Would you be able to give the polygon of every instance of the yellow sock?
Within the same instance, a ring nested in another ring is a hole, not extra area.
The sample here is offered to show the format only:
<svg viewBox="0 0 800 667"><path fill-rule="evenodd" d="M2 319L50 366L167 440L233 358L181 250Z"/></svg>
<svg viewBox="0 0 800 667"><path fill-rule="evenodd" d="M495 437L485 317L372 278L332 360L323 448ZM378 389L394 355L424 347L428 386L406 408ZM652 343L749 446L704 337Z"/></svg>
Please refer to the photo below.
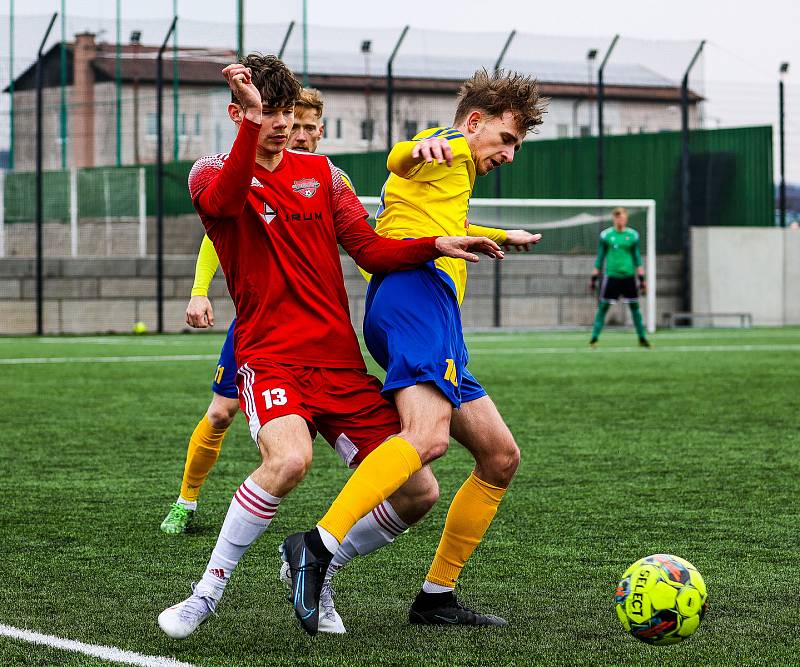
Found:
<svg viewBox="0 0 800 667"><path fill-rule="evenodd" d="M416 472L421 469L422 465L419 455L412 445L405 439L395 436L384 442L366 457L354 472L318 525L330 533L341 543L347 533L358 520L383 501L407 481Z"/></svg>
<svg viewBox="0 0 800 667"><path fill-rule="evenodd" d="M470 556L482 539L493 519L506 489L494 486L478 479L473 472L456 494L449 508L443 533L432 564L426 579L428 582L451 588L455 583Z"/></svg>
<svg viewBox="0 0 800 667"><path fill-rule="evenodd" d="M210 423L206 414L204 415L193 432L189 442L180 495L185 501L196 502L199 496L200 490L219 455L224 437L227 429L216 429Z"/></svg>

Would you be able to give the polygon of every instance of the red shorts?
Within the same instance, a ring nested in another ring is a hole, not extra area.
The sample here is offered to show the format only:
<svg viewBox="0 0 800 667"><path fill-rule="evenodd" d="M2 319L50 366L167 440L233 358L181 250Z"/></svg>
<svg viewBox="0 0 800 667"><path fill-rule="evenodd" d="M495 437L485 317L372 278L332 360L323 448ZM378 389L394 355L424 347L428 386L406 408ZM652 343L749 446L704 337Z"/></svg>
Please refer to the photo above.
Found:
<svg viewBox="0 0 800 667"><path fill-rule="evenodd" d="M395 407L381 395L381 381L361 370L303 367L256 360L239 367L237 378L240 406L248 419L251 435L256 442L260 428L273 419L292 414L302 416L307 422L313 439L318 431L349 466L354 468L368 454L389 437L401 432L399 417Z"/></svg>

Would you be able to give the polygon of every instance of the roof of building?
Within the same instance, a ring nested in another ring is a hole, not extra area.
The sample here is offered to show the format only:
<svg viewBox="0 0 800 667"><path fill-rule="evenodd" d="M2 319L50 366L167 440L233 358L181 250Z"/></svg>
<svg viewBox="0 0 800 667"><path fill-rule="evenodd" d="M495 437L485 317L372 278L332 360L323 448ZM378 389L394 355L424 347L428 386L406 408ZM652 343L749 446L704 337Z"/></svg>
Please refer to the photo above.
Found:
<svg viewBox="0 0 800 667"><path fill-rule="evenodd" d="M419 92L452 94L477 66L461 58L438 55L434 57L409 54L397 57L393 67L394 89L399 92ZM309 54L308 68L310 85L329 90L386 90L386 77L384 66L376 67L374 62L367 72L361 54L313 52ZM641 65L626 63L609 63L604 73L605 97L609 99L674 102L680 100L680 88L677 83ZM538 78L542 94L551 97L595 97L596 86L589 84L586 62L551 61L510 58L504 65L509 69L532 73ZM182 47L178 52L177 75L181 85L213 86L222 84L220 71L226 64L235 60L235 52L226 50ZM155 83L157 46L128 44L120 46L119 75L122 82ZM115 44L99 43L91 64L98 82L115 80L117 64ZM48 87L60 86L60 45L56 44L43 55L43 86ZM15 91L35 88L35 63L14 79ZM173 80L173 52L169 48L164 52L163 75L165 81ZM72 84L74 43L66 44L67 67L67 86ZM289 51L285 55L286 64L295 71L301 71L302 63L299 53ZM690 101L694 103L704 98L690 90Z"/></svg>

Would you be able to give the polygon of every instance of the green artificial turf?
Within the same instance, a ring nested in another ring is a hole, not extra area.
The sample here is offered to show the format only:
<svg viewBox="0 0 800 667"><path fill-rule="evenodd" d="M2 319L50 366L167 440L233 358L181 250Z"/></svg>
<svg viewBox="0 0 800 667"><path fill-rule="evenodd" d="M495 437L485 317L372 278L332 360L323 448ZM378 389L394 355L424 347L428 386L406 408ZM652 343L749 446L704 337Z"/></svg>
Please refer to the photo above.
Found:
<svg viewBox="0 0 800 667"><path fill-rule="evenodd" d="M337 607L348 627L348 635L307 637L297 628L278 577L277 546L286 534L312 526L348 477L338 458L322 441L315 446L315 465L300 487L283 502L271 527L243 558L213 619L183 643L166 638L155 623L160 610L185 598L202 572L234 490L258 463L243 417L238 416L203 492L193 532L180 536L164 536L158 527L178 492L188 436L206 408L222 335L0 339L0 383L3 419L0 434L0 624L205 666L306 665L790 665L799 661L800 555L797 507L800 482L800 329L787 329L689 330L655 334L653 350L638 349L633 333L605 332L598 350L589 350L586 333L476 334L469 337L472 371L491 393L523 451L521 466L495 521L461 577L459 593L467 603L510 620L508 629L421 628L407 625L406 613L433 556L450 499L471 469L469 455L456 444L435 466L443 497L428 517L393 545L348 566L335 580ZM618 577L635 559L657 552L673 553L694 562L709 586L711 610L695 636L681 645L651 648L624 634L616 618L611 600ZM0 637L0 665L101 665L102 660ZM176 359L146 361L152 355Z"/></svg>

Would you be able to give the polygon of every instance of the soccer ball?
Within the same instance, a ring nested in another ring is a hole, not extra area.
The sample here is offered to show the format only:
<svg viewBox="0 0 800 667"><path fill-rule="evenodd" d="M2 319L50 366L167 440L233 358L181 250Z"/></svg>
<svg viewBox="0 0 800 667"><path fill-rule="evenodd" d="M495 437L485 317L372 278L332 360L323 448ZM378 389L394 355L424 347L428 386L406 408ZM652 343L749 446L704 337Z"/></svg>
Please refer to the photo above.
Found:
<svg viewBox="0 0 800 667"><path fill-rule="evenodd" d="M673 555L656 554L638 560L626 570L616 589L615 598L616 613L625 630L647 644L662 645L678 643L689 637L696 631L708 608L708 596L706 586L699 572L690 562Z"/></svg>

